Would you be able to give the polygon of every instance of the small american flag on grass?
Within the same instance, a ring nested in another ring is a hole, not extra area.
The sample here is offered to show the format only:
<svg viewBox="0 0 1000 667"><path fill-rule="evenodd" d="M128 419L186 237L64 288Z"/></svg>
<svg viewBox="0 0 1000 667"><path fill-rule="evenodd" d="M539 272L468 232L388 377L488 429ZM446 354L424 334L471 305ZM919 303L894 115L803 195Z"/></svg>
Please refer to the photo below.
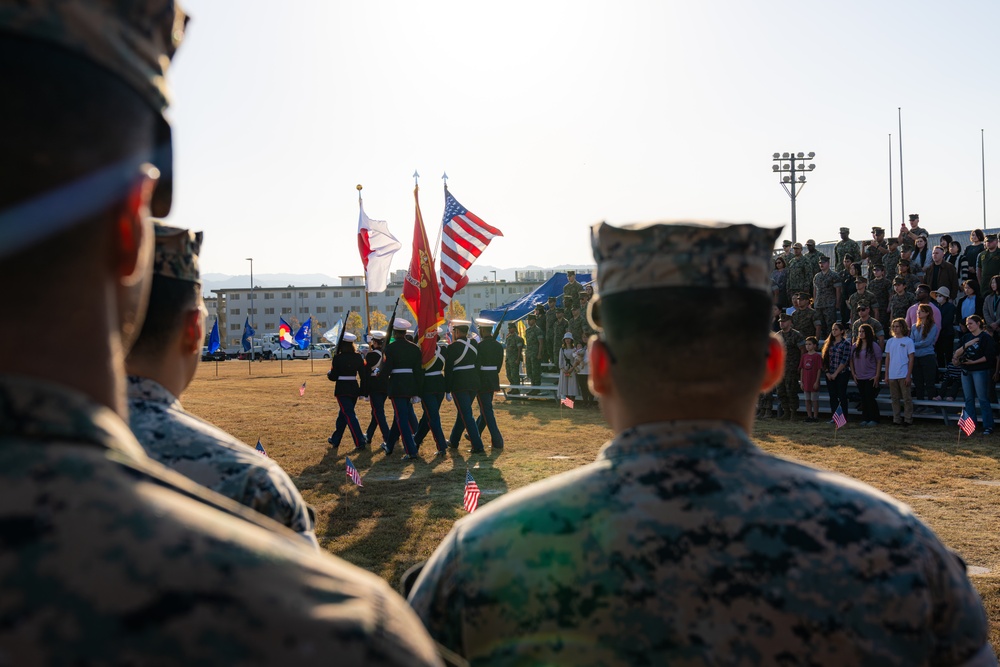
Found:
<svg viewBox="0 0 1000 667"><path fill-rule="evenodd" d="M360 474L348 457L346 459L346 471L347 477L353 481L358 487L363 487Z"/></svg>
<svg viewBox="0 0 1000 667"><path fill-rule="evenodd" d="M832 418L838 430L847 424L846 419L841 407L842 406L838 406L837 410L833 414Z"/></svg>
<svg viewBox="0 0 1000 667"><path fill-rule="evenodd" d="M967 436L971 436L976 431L976 422L964 409L958 422L959 427Z"/></svg>
<svg viewBox="0 0 1000 667"><path fill-rule="evenodd" d="M573 409L575 404L573 400L569 397L565 397L560 400L561 404L571 409Z"/></svg>
<svg viewBox="0 0 1000 667"><path fill-rule="evenodd" d="M463 507L468 512L474 512L477 508L480 495L479 487L471 475L471 471L467 470Z"/></svg>
<svg viewBox="0 0 1000 667"><path fill-rule="evenodd" d="M269 458L259 439L255 447L255 451L260 455L266 458Z"/></svg>

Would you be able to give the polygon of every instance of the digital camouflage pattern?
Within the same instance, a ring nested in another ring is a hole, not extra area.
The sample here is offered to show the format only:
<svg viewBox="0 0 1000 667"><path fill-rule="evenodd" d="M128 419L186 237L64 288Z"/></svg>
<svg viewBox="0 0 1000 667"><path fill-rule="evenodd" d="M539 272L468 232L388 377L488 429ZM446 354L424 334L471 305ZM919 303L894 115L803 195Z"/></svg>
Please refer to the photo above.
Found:
<svg viewBox="0 0 1000 667"><path fill-rule="evenodd" d="M789 293L802 292L802 291L811 292L813 271L812 270L812 263L810 259L800 254L789 259L787 263L787 277L788 283L787 287Z"/></svg>
<svg viewBox="0 0 1000 667"><path fill-rule="evenodd" d="M166 75L170 61L183 38L187 17L174 0L29 0L0 0L0 32L52 43L99 64L122 79L133 88L156 110L164 111L171 100Z"/></svg>
<svg viewBox="0 0 1000 667"><path fill-rule="evenodd" d="M567 282L563 289L563 306L566 310L568 315L572 306L579 303L579 297L583 290L583 285L580 283L575 281L573 282Z"/></svg>
<svg viewBox="0 0 1000 667"><path fill-rule="evenodd" d="M979 654L978 666L997 664L987 643L987 620L979 597L966 576L964 564L905 505L855 480L770 456L757 448L737 425L715 421L650 423L621 433L603 449L596 462L518 490L488 504L458 522L424 568L409 600L436 640L467 658L472 665L689 665L734 664L835 666L958 665Z"/></svg>
<svg viewBox="0 0 1000 667"><path fill-rule="evenodd" d="M822 319L818 312L810 307L805 308L797 308L792 314L792 328L797 330L805 336L817 335L817 328L822 326Z"/></svg>
<svg viewBox="0 0 1000 667"><path fill-rule="evenodd" d="M843 284L840 274L832 270L827 270L829 271L817 273L813 279L814 291L814 299L813 306L818 310L837 307L837 296L836 292L837 288L842 288Z"/></svg>
<svg viewBox="0 0 1000 667"><path fill-rule="evenodd" d="M604 223L595 224L591 230L592 247L598 267L597 278L598 294L602 297L629 290L668 287L691 287L742 288L760 290L771 295L772 249L781 229L764 229L751 224L736 224L705 222L677 222L670 223L633 224L617 227Z"/></svg>
<svg viewBox="0 0 1000 667"><path fill-rule="evenodd" d="M309 508L292 481L274 460L258 455L253 449L227 433L186 411L177 397L153 379L128 376L129 419L131 430L150 458L210 489L256 511L293 530L318 549Z"/></svg>
<svg viewBox="0 0 1000 667"><path fill-rule="evenodd" d="M834 257L837 269L840 269L843 265L844 257L849 254L852 256L854 262L860 262L862 258L861 250L859 244L854 240L847 238L840 241L834 246Z"/></svg>
<svg viewBox="0 0 1000 667"><path fill-rule="evenodd" d="M0 588L0 665L298 665L326 663L393 666L439 665L433 645L415 616L381 578L310 548L288 529L198 485L148 458L118 415L69 389L22 377L0 376Z"/></svg>
<svg viewBox="0 0 1000 667"><path fill-rule="evenodd" d="M186 229L169 226L156 220L154 225L155 237L155 249L153 269L154 274L169 278L198 283L200 284L199 258L200 248L203 241L203 232L193 232Z"/></svg>

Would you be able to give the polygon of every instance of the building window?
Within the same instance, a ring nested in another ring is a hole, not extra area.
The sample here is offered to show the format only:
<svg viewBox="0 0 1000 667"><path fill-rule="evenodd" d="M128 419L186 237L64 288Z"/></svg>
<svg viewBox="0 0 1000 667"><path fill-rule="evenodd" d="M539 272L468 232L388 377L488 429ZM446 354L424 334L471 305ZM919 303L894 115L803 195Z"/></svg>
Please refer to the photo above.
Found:
<svg viewBox="0 0 1000 667"><path fill-rule="evenodd" d="M481 293L474 293L473 296L474 299L481 299L482 297Z"/></svg>
<svg viewBox="0 0 1000 667"><path fill-rule="evenodd" d="M326 292L316 292L315 295L316 298L326 298Z"/></svg>
<svg viewBox="0 0 1000 667"><path fill-rule="evenodd" d="M234 323L230 325L230 330L235 331L236 331L240 330L241 326L241 325L237 323Z"/></svg>
<svg viewBox="0 0 1000 667"><path fill-rule="evenodd" d="M320 306L318 307L317 307L315 312L318 313L326 313L326 307Z"/></svg>
<svg viewBox="0 0 1000 667"><path fill-rule="evenodd" d="M235 293L229 296L229 298L232 300L240 300L240 294L236 293Z"/></svg>
<svg viewBox="0 0 1000 667"><path fill-rule="evenodd" d="M354 298L360 298L362 293L358 290L354 290L352 291L351 292L351 297Z"/></svg>
<svg viewBox="0 0 1000 667"><path fill-rule="evenodd" d="M309 312L309 308L307 307L299 307L298 313L303 314L308 314Z"/></svg>
<svg viewBox="0 0 1000 667"><path fill-rule="evenodd" d="M298 297L299 299L303 299L308 298L308 293L306 292L298 292Z"/></svg>
<svg viewBox="0 0 1000 667"><path fill-rule="evenodd" d="M292 297L292 293L290 292L283 292L281 296L282 299L291 299Z"/></svg>
<svg viewBox="0 0 1000 667"><path fill-rule="evenodd" d="M282 315L287 314L291 314L293 308L289 307L282 307L281 309L281 313Z"/></svg>
<svg viewBox="0 0 1000 667"><path fill-rule="evenodd" d="M343 306L334 306L332 312L335 313L342 313L343 311Z"/></svg>
<svg viewBox="0 0 1000 667"><path fill-rule="evenodd" d="M265 329L273 329L275 326L276 325L272 322L266 322L265 325Z"/></svg>
<svg viewBox="0 0 1000 667"><path fill-rule="evenodd" d="M240 309L238 308L232 308L230 312L231 312L232 315L239 315L240 313Z"/></svg>
<svg viewBox="0 0 1000 667"><path fill-rule="evenodd" d="M316 325L317 327L321 329L326 327L327 325L328 324L324 321L318 321Z"/></svg>
<svg viewBox="0 0 1000 667"><path fill-rule="evenodd" d="M341 291L334 291L333 294L333 298L338 299L343 297L343 292Z"/></svg>
<svg viewBox="0 0 1000 667"><path fill-rule="evenodd" d="M385 294L387 298L388 297L392 297L395 295L394 294L393 290L389 289L387 289Z"/></svg>
<svg viewBox="0 0 1000 667"><path fill-rule="evenodd" d="M267 315L273 315L274 313L274 308L272 307L270 308L265 308L264 313Z"/></svg>
<svg viewBox="0 0 1000 667"><path fill-rule="evenodd" d="M269 292L265 292L264 295L264 299L266 300L270 300L274 298L274 294Z"/></svg>

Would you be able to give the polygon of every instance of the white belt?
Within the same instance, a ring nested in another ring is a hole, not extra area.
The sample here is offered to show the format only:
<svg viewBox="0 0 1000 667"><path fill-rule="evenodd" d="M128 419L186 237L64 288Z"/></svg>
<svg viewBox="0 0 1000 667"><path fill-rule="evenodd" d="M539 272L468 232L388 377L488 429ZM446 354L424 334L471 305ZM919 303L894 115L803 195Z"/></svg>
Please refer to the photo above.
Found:
<svg viewBox="0 0 1000 667"><path fill-rule="evenodd" d="M398 369L392 369L392 373L395 374L413 373L413 369L407 368L400 368Z"/></svg>
<svg viewBox="0 0 1000 667"><path fill-rule="evenodd" d="M351 381L356 379L356 376L352 375L353 376L338 376L337 379L339 381Z"/></svg>
<svg viewBox="0 0 1000 667"><path fill-rule="evenodd" d="M433 371L431 372L427 372L425 373L425 377L432 376L439 376L443 374L443 372L441 371Z"/></svg>
<svg viewBox="0 0 1000 667"><path fill-rule="evenodd" d="M463 365L465 366L460 366L453 368L453 371L464 370L473 369L476 367L473 365Z"/></svg>
<svg viewBox="0 0 1000 667"><path fill-rule="evenodd" d="M498 370L498 366L483 366L482 365L481 370L486 371L494 371Z"/></svg>

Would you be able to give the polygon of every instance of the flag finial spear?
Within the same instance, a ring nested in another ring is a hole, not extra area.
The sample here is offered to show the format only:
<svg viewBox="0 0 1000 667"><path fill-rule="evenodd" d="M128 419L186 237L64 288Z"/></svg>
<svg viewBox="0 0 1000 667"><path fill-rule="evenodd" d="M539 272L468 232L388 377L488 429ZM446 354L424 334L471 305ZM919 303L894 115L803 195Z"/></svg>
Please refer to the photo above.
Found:
<svg viewBox="0 0 1000 667"><path fill-rule="evenodd" d="M445 171L441 177L444 182L444 186L446 190L447 188L448 175Z"/></svg>
<svg viewBox="0 0 1000 667"><path fill-rule="evenodd" d="M415 170L413 174L413 177L415 182L415 186L419 185L418 184L419 175L418 171Z"/></svg>
<svg viewBox="0 0 1000 667"><path fill-rule="evenodd" d="M361 201L361 192L363 188L364 187L360 184L359 183L356 187L357 191L358 191L359 201Z"/></svg>

